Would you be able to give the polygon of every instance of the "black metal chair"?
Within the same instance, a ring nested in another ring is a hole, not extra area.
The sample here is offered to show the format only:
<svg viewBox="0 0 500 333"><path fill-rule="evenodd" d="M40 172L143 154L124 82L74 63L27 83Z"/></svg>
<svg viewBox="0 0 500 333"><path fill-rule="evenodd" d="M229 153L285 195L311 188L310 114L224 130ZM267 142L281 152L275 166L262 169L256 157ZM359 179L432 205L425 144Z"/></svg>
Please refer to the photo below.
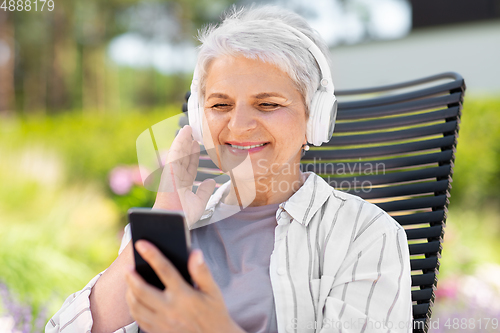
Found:
<svg viewBox="0 0 500 333"><path fill-rule="evenodd" d="M339 100L337 120L332 140L320 147L312 147L301 160L303 171L313 171L326 179L333 187L359 196L379 206L396 219L406 229L411 259L414 333L427 332L434 298L449 200L460 119L465 87L464 79L457 73L449 72L403 83L372 88L335 92ZM210 159L202 159L199 167L218 170ZM197 175L199 181L214 175L202 169ZM188 110L185 104L182 111Z"/></svg>

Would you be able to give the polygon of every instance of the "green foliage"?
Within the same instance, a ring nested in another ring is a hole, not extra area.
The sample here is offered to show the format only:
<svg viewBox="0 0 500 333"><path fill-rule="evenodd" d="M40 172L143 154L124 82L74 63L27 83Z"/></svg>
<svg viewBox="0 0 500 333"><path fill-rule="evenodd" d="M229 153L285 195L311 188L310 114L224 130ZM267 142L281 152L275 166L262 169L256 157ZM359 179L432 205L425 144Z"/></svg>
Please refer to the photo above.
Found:
<svg viewBox="0 0 500 333"><path fill-rule="evenodd" d="M474 207L460 207L456 205L449 211L445 233L445 237L442 254L440 273L440 279L463 274L473 274L479 265L490 263L495 263L500 264L500 244L498 240L500 237L500 216L498 208L491 207L479 210Z"/></svg>
<svg viewBox="0 0 500 333"><path fill-rule="evenodd" d="M131 111L120 113L76 112L68 112L49 117L43 116L33 116L21 120L17 119L5 119L0 126L0 140L14 149L19 149L36 144L42 145L59 154L67 171L67 182L94 180L102 184L106 182L109 171L114 167L120 164L137 164L136 140L139 135L150 126L180 112L180 105L175 105L167 108L155 109L149 112L137 111Z"/></svg>
<svg viewBox="0 0 500 333"><path fill-rule="evenodd" d="M454 173L451 205L465 205L470 208L480 205L499 202L500 196L498 189L500 182L500 99L475 99L466 97L462 113Z"/></svg>
<svg viewBox="0 0 500 333"><path fill-rule="evenodd" d="M179 112L180 105L164 108L148 112L132 111L120 114L101 114L94 112L75 112L46 117L41 116L24 119L10 118L0 120L0 235L0 279L15 293L20 295L24 302L29 302L35 309L48 302L50 316L56 311L68 295L82 288L95 275L109 266L116 256L124 222L124 212L132 206L151 206L156 194L136 186L125 197L112 194L108 186L108 173L118 165L137 164L136 141L138 135L152 125Z"/></svg>
<svg viewBox="0 0 500 333"><path fill-rule="evenodd" d="M18 154L12 153L9 160L0 166L0 183L10 185L0 190L0 238L2 242L0 246L0 279L15 293L21 295L23 301L33 304L35 308L49 303L49 310L52 314L69 294L81 288L98 272L106 268L115 257L118 245L117 232L118 213L114 204L95 186L80 183L69 186L56 179L49 183L38 174L27 172L27 166L22 160L33 154L28 150ZM37 167L46 168L44 161L34 158L30 161ZM8 199L12 191L16 193L17 201Z"/></svg>
<svg viewBox="0 0 500 333"><path fill-rule="evenodd" d="M139 106L146 108L151 108L158 105L167 105L173 103L180 103L184 102L184 96L189 87L191 81L192 75L178 73L178 74L165 75L152 68L140 69L128 67L111 66L108 70L114 75L114 83L116 87L115 97L119 102L120 109L130 109Z"/></svg>

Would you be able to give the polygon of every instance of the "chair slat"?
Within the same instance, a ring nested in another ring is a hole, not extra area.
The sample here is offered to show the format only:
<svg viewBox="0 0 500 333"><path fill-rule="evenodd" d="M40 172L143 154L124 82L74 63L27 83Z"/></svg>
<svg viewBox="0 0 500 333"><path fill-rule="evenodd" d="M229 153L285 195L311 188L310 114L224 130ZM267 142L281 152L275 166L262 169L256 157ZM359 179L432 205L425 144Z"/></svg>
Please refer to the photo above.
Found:
<svg viewBox="0 0 500 333"><path fill-rule="evenodd" d="M435 225L437 226L425 227L426 228L406 229L405 231L407 235L407 239L409 240L422 239L427 239L438 238L442 237L443 233L443 226L441 225Z"/></svg>
<svg viewBox="0 0 500 333"><path fill-rule="evenodd" d="M446 191L449 187L449 180L447 179L433 182L417 183L407 184L403 185L378 188L372 188L369 192L365 193L362 191L357 190L357 194L355 190L346 191L346 192L357 195L365 199L383 198L404 196L408 195L430 193Z"/></svg>
<svg viewBox="0 0 500 333"><path fill-rule="evenodd" d="M440 223L446 218L444 210L435 210L437 211L419 213L407 215L394 216L393 218L401 225L408 225L426 223L431 223L432 226L435 223ZM418 230L417 228L412 230ZM426 238L424 237L418 237L421 238Z"/></svg>
<svg viewBox="0 0 500 333"><path fill-rule="evenodd" d="M449 121L449 122L427 126L396 131L371 133L369 134L335 136L325 145L333 147L337 147L353 145L381 143L419 138L448 133L456 130L458 125L457 121Z"/></svg>
<svg viewBox="0 0 500 333"><path fill-rule="evenodd" d="M345 102L342 106L344 110L360 108L371 106L377 106L394 104L399 102L418 99L439 94L449 94L450 91L461 88L463 84L463 80L459 80L427 88L421 89L417 91L408 92L395 95L385 96L366 100L354 101ZM335 93L339 96L343 93L339 91Z"/></svg>
<svg viewBox="0 0 500 333"><path fill-rule="evenodd" d="M424 273L426 274L412 275L411 278L411 285L414 286L428 286L435 285L437 282L436 273L434 272Z"/></svg>
<svg viewBox="0 0 500 333"><path fill-rule="evenodd" d="M410 262L411 270L426 270L435 269L438 265L439 262L437 257L428 257L430 258L420 259L411 259Z"/></svg>
<svg viewBox="0 0 500 333"><path fill-rule="evenodd" d="M222 183L226 182L230 180L230 178L227 174L217 175L212 174L198 171L197 175L196 176L196 181L203 181L206 179L212 179L216 177L218 177L218 183Z"/></svg>
<svg viewBox="0 0 500 333"><path fill-rule="evenodd" d="M416 111L442 107L457 103L461 100L462 93L457 92L452 94L422 99L402 102L397 104L361 108L349 109L345 102L339 102L338 106L337 121L350 120L354 120L368 118L397 115Z"/></svg>
<svg viewBox="0 0 500 333"><path fill-rule="evenodd" d="M432 196L420 198L401 200L391 201L393 202L376 203L380 208L387 212L400 211L417 209L439 207L443 207L447 202L447 195L439 195L437 196Z"/></svg>
<svg viewBox="0 0 500 333"><path fill-rule="evenodd" d="M302 159L303 164L301 166L301 171L312 171L318 174L339 174L343 172L360 173L368 172L373 174L373 169L381 166L386 170L437 163L443 164L451 162L453 158L453 150L446 150L439 152L410 156L387 159L365 161L347 162L328 162L322 163L321 160L312 160ZM199 166L202 166L201 161Z"/></svg>
<svg viewBox="0 0 500 333"><path fill-rule="evenodd" d="M421 303L423 304L419 304L413 305L413 313L414 317L418 317L427 316L428 312L430 309L430 303Z"/></svg>
<svg viewBox="0 0 500 333"><path fill-rule="evenodd" d="M305 157L307 159L315 159L336 160L351 159L402 154L406 153L426 150L446 147L454 145L456 139L454 135L449 135L441 138L432 139L423 141L404 143L400 144L379 146L363 148L344 149L326 150L310 150L306 152Z"/></svg>
<svg viewBox="0 0 500 333"><path fill-rule="evenodd" d="M422 78L388 85L365 88L348 89L344 89L336 92L337 94L345 96L354 95L361 95L393 91L410 87L413 88L417 87L424 88L419 86L421 85L443 80L449 80L460 81L464 85L459 88L465 89L465 84L462 76L455 72L446 72Z"/></svg>
<svg viewBox="0 0 500 333"><path fill-rule="evenodd" d="M368 186L388 184L402 182L416 181L421 180L448 176L451 170L451 165L441 165L443 166L401 172L397 172L378 175L357 176L351 177L329 177L325 179L334 187L356 189L356 188L361 189L364 183Z"/></svg>
<svg viewBox="0 0 500 333"><path fill-rule="evenodd" d="M178 124L180 128L184 127L184 126L189 124L188 116L186 115L185 115L181 117L180 116Z"/></svg>
<svg viewBox="0 0 500 333"><path fill-rule="evenodd" d="M200 159L199 162L199 167L202 168L208 168L216 170L220 170L219 169L214 162L210 159L208 160L204 159Z"/></svg>
<svg viewBox="0 0 500 333"><path fill-rule="evenodd" d="M411 244L409 245L409 249L410 255L426 254L435 253L440 253L442 248L441 249L441 245L440 241L432 241L430 242L418 244Z"/></svg>
<svg viewBox="0 0 500 333"><path fill-rule="evenodd" d="M425 289L411 291L412 301L418 301L427 300L432 298L433 290L432 288L427 288Z"/></svg>
<svg viewBox="0 0 500 333"><path fill-rule="evenodd" d="M415 125L437 121L458 116L459 110L459 106L446 109L413 115L407 116L389 118L385 118L372 120L341 123L336 124L335 129L335 133L361 132L366 131L379 130Z"/></svg>

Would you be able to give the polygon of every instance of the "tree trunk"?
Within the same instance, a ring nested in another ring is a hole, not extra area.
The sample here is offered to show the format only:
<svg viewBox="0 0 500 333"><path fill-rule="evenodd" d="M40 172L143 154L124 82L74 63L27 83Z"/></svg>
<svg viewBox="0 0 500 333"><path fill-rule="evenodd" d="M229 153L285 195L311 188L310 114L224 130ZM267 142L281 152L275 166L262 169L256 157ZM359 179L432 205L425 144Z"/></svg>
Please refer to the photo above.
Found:
<svg viewBox="0 0 500 333"><path fill-rule="evenodd" d="M13 111L15 107L14 71L14 67L15 63L14 59L15 55L14 44L14 34L13 15L9 12L1 10L0 13L0 112Z"/></svg>
<svg viewBox="0 0 500 333"><path fill-rule="evenodd" d="M70 91L69 87L71 74L65 68L66 63L74 61L71 57L71 53L68 54L68 44L66 41L67 37L68 23L62 11L54 10L52 17L52 35L50 55L47 65L50 74L46 76L48 80L48 92L47 101L49 110L57 111L67 109L70 107Z"/></svg>

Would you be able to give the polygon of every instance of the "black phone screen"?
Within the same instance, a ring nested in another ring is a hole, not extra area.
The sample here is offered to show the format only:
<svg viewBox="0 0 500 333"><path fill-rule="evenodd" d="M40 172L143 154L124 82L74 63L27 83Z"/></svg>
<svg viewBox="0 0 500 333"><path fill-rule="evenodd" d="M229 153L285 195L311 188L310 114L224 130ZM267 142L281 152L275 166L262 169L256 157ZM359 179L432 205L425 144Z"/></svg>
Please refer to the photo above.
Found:
<svg viewBox="0 0 500 333"><path fill-rule="evenodd" d="M155 245L172 263L183 277L189 284L193 285L192 281L187 268L187 263L190 250L190 243L189 232L182 212L141 208L131 208L128 213L132 234L132 239L134 244L138 240L143 239L148 241ZM134 245L134 254L136 270L148 283L162 290L166 289L164 285L151 267L139 254L136 250Z"/></svg>

